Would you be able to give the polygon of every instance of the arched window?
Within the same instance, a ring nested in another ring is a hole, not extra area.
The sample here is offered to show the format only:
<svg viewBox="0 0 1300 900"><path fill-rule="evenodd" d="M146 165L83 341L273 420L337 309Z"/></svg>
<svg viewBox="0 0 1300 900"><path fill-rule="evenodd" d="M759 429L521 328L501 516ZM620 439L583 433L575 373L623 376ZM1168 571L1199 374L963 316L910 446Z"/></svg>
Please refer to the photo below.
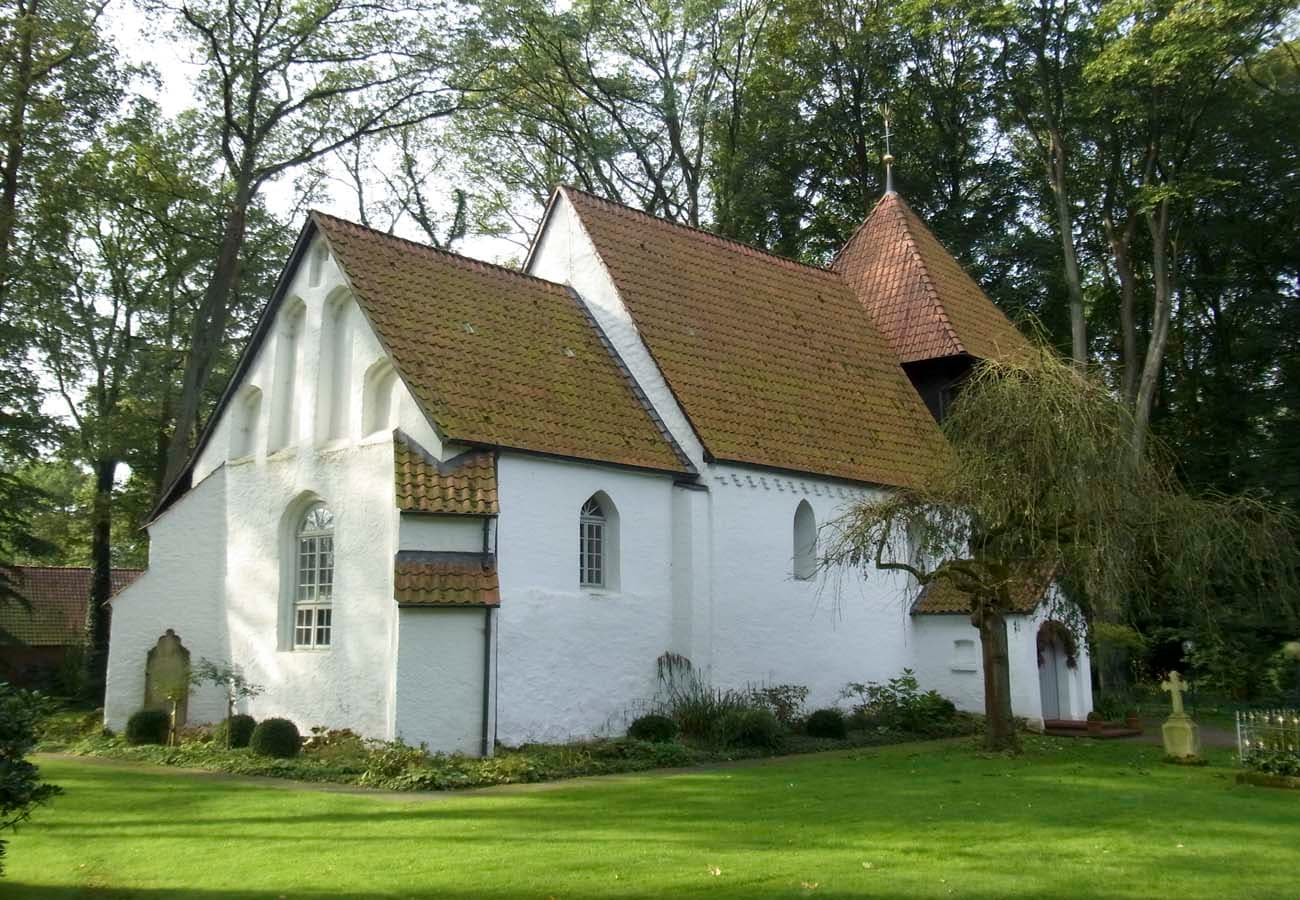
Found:
<svg viewBox="0 0 1300 900"><path fill-rule="evenodd" d="M316 503L309 507L299 521L296 537L293 646L297 648L321 648L330 646L332 637L332 598L334 578L333 516L324 504Z"/></svg>
<svg viewBox="0 0 1300 900"><path fill-rule="evenodd" d="M396 426L396 398L397 376L391 365L384 361L371 368L366 377L366 387L363 399L363 433L367 435L390 430Z"/></svg>
<svg viewBox="0 0 1300 900"><path fill-rule="evenodd" d="M795 512L793 527L793 572L796 579L810 579L815 575L817 565L816 548L817 537L815 516L809 503L805 500L801 500Z"/></svg>
<svg viewBox="0 0 1300 900"><path fill-rule="evenodd" d="M262 395L260 389L255 386L246 388L233 412L234 416L232 425L231 446L231 458L236 459L253 455L256 451L256 443L260 417Z"/></svg>
<svg viewBox="0 0 1300 900"><path fill-rule="evenodd" d="M612 502L603 492L598 492L586 501L581 508L579 520L579 583L581 587L613 589L617 588L618 562L618 514Z"/></svg>

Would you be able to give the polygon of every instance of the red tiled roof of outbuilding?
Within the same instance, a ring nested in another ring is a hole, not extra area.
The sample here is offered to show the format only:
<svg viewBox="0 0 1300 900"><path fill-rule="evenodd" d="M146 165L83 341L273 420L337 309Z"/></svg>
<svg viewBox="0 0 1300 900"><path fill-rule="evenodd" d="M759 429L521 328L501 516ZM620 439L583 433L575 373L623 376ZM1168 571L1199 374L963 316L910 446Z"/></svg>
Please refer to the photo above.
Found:
<svg viewBox="0 0 1300 900"><path fill-rule="evenodd" d="M0 639L30 646L65 646L80 643L84 640L86 608L92 585L92 570L86 567L15 566L4 569L14 591L26 600L30 609L15 601L0 603ZM119 568L111 572L111 592L116 593L136 580L144 570Z"/></svg>

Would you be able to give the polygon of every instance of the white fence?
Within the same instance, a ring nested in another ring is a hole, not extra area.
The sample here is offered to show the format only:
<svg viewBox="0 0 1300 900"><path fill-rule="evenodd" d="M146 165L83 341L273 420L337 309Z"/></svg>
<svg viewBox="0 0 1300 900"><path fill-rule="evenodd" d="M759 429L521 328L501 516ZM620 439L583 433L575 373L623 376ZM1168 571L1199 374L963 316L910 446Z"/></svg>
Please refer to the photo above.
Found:
<svg viewBox="0 0 1300 900"><path fill-rule="evenodd" d="M1252 753L1282 751L1300 753L1300 709L1275 709L1244 712L1240 711L1236 713L1237 738L1239 758L1244 763Z"/></svg>

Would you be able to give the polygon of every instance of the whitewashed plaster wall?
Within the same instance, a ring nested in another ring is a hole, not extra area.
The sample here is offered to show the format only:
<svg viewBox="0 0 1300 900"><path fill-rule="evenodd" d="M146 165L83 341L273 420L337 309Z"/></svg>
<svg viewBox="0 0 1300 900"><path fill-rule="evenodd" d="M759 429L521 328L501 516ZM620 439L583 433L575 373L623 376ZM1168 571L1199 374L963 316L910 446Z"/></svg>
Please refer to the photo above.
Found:
<svg viewBox="0 0 1300 900"><path fill-rule="evenodd" d="M561 190L556 197L538 240L528 256L527 271L536 276L573 287L602 330L665 425L698 470L703 468L703 447L650 354L608 271L568 198Z"/></svg>
<svg viewBox="0 0 1300 900"><path fill-rule="evenodd" d="M628 705L651 696L656 688L656 659L669 647L673 636L672 477L607 466L502 452L497 470L501 508L497 533L498 567L502 599L498 632L497 737L509 745L531 740L565 740L620 728ZM618 508L619 580L617 589L580 589L578 582L578 518L583 502L602 490Z"/></svg>
<svg viewBox="0 0 1300 900"><path fill-rule="evenodd" d="M709 472L712 501L712 657L695 662L709 666L714 682L723 686L793 683L810 687L809 708L836 704L840 690L850 681L879 681L895 675L912 662L908 636L906 580L889 573L842 568L826 570L805 581L794 578L794 517L801 500L809 502L816 517L821 551L830 537L826 529L857 499L867 495L862 486L743 467L712 465Z"/></svg>
<svg viewBox="0 0 1300 900"><path fill-rule="evenodd" d="M282 715L304 728L314 725L347 726L374 737L393 734L397 612L393 601L392 554L398 543L398 518L393 495L392 426L400 427L435 454L442 443L401 383L394 388L395 408L386 428L368 436L361 432L366 375L384 359L380 345L344 286L342 275L317 238L287 285L285 309L301 304L303 318L287 447L267 453L272 417L285 409L275 395L276 348L281 330L277 321L249 365L234 397L256 385L262 393L253 452L228 460L232 447L244 448L236 438L241 404L231 403L223 412L193 468L194 487L151 526L150 570L114 603L109 697L106 715L111 727L120 727L142 701L144 653L168 626L180 634L196 663L202 656L241 664L249 678L267 689L246 707L254 716ZM286 604L294 520L311 499L326 503L335 516L335 583L332 646L321 650L292 650ZM193 722L221 716L210 691L197 693L190 708ZM338 303L351 304L347 342L322 327L322 321L337 322ZM330 389L347 391L341 403L325 395ZM330 361L349 356L340 373Z"/></svg>
<svg viewBox="0 0 1300 900"><path fill-rule="evenodd" d="M124 727L129 716L144 705L146 655L168 628L173 629L190 652L192 665L204 656L214 659L229 659L229 636L223 605L226 562L222 549L226 535L224 511L227 473L223 467L194 486L183 501L172 506L150 527L149 565L144 574L113 598L105 706L105 724L116 731ZM224 716L224 702L213 693L195 693L190 699L188 715L191 722L209 721Z"/></svg>
<svg viewBox="0 0 1300 900"><path fill-rule="evenodd" d="M452 551L474 553L484 552L484 518L476 516L460 516L407 513L400 516L398 549L414 551Z"/></svg>
<svg viewBox="0 0 1300 900"><path fill-rule="evenodd" d="M452 609L402 608L399 613L396 695L396 736L411 745L426 744L431 750L479 755L482 751L484 696L484 662L486 611L482 609ZM489 701L487 734L491 735L492 705Z"/></svg>

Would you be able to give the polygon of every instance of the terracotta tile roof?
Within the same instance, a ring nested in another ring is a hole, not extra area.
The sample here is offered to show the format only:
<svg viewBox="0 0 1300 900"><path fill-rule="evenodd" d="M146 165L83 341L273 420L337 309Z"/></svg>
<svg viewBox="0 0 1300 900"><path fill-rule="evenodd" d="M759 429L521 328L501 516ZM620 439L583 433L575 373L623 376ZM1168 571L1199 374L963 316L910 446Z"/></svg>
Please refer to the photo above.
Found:
<svg viewBox="0 0 1300 900"><path fill-rule="evenodd" d="M86 607L91 589L91 569L84 567L15 566L4 568L13 589L28 601L30 610L15 602L0 602L0 642L16 642L32 646L64 646L79 643L83 639ZM114 569L111 574L112 593L116 593L139 577L143 569Z"/></svg>
<svg viewBox="0 0 1300 900"><path fill-rule="evenodd" d="M471 450L444 462L438 460L401 431L395 431L394 436L395 487L397 506L401 511L487 516L499 514L495 454L486 450Z"/></svg>
<svg viewBox="0 0 1300 900"><path fill-rule="evenodd" d="M957 588L948 580L939 580L924 586L911 610L912 614L967 614L971 613L970 596ZM1055 567L1048 566L1029 571L1010 582L1009 590L1012 613L1031 614L1043 599L1055 576Z"/></svg>
<svg viewBox="0 0 1300 900"><path fill-rule="evenodd" d="M432 421L448 439L471 444L505 447L676 472L690 468L641 399L580 302L565 287L368 229L315 211L311 215L343 269L357 299L393 359L397 371Z"/></svg>
<svg viewBox="0 0 1300 900"><path fill-rule="evenodd" d="M903 363L963 354L986 359L1023 348L1028 342L953 258L900 196L890 193L880 200L871 214L837 256L832 268L843 275Z"/></svg>
<svg viewBox="0 0 1300 900"><path fill-rule="evenodd" d="M767 466L881 484L913 485L923 478L931 460L946 450L941 434L883 338L839 274L782 258L697 230L673 224L570 188L564 188L627 306L646 345L712 459Z"/></svg>
<svg viewBox="0 0 1300 900"><path fill-rule="evenodd" d="M499 585L495 559L491 554L443 552L402 551L397 554L394 565L395 601L402 606L462 607L498 606L500 602Z"/></svg>

